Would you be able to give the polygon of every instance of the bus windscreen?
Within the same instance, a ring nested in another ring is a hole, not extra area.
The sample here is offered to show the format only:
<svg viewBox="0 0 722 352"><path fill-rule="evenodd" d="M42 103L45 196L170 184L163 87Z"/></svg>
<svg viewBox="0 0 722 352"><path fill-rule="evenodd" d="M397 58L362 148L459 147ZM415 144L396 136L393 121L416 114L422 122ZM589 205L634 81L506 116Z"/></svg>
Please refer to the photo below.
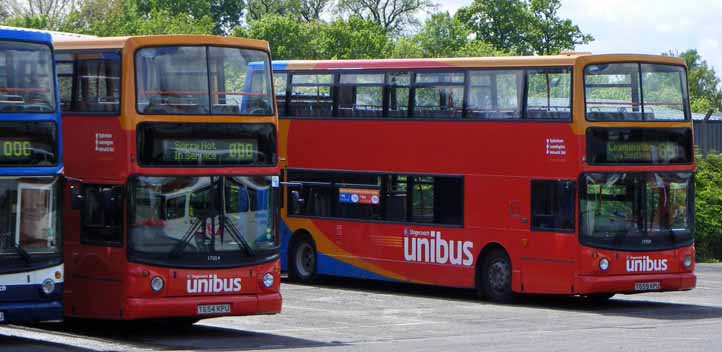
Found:
<svg viewBox="0 0 722 352"><path fill-rule="evenodd" d="M0 113L49 113L55 111L55 90L52 52L49 46L44 44L26 43L11 41L0 41Z"/></svg>
<svg viewBox="0 0 722 352"><path fill-rule="evenodd" d="M140 114L177 115L260 115L265 116L274 114L271 84L270 61L267 53L259 50L226 47L204 46L164 46L139 49L135 57L136 68L137 110Z"/></svg>
<svg viewBox="0 0 722 352"><path fill-rule="evenodd" d="M584 73L586 119L593 121L678 121L687 119L690 115L686 108L687 104L687 89L686 72L683 66L641 63L610 63L585 66Z"/></svg>

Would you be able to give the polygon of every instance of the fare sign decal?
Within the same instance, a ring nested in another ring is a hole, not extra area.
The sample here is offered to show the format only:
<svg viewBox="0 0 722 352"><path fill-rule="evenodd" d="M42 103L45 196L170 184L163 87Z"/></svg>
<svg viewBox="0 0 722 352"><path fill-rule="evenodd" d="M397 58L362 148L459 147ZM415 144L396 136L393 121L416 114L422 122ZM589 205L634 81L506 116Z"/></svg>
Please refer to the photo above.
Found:
<svg viewBox="0 0 722 352"><path fill-rule="evenodd" d="M339 188L339 202L349 204L363 204L378 205L380 202L380 192L377 190L362 189L352 188Z"/></svg>

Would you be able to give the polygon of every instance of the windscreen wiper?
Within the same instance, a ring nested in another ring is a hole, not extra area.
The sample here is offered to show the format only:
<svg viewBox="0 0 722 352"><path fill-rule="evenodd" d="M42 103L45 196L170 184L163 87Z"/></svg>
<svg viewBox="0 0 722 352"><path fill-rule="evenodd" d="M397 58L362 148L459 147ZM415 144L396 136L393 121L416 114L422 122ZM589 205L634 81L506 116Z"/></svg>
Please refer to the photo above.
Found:
<svg viewBox="0 0 722 352"><path fill-rule="evenodd" d="M19 256L29 265L33 264L32 263L32 258L30 254L23 248L19 245L15 245L14 247Z"/></svg>
<svg viewBox="0 0 722 352"><path fill-rule="evenodd" d="M169 253L169 257L174 258L178 257L188 244L188 242L192 236L196 233L201 225L202 222L199 218L195 223L190 226L184 235L178 243L174 247Z"/></svg>
<svg viewBox="0 0 722 352"><path fill-rule="evenodd" d="M240 232L235 226L228 218L224 218L224 228L228 230L231 236L238 242L239 242L246 251L249 256L254 256L255 252L247 241Z"/></svg>

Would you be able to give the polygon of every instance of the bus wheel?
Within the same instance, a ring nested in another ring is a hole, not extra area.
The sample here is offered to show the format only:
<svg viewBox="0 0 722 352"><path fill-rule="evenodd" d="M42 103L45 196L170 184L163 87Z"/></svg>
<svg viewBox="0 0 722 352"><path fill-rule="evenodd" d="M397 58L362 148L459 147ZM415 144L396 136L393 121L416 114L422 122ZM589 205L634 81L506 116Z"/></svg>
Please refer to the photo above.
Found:
<svg viewBox="0 0 722 352"><path fill-rule="evenodd" d="M506 253L500 249L493 249L484 257L479 277L481 294L488 299L494 302L504 303L508 303L512 301L514 297L511 287L512 272L510 259Z"/></svg>
<svg viewBox="0 0 722 352"><path fill-rule="evenodd" d="M311 281L315 278L317 265L317 254L315 246L311 239L306 236L304 236L293 242L291 250L289 264L289 277L295 281L307 283Z"/></svg>

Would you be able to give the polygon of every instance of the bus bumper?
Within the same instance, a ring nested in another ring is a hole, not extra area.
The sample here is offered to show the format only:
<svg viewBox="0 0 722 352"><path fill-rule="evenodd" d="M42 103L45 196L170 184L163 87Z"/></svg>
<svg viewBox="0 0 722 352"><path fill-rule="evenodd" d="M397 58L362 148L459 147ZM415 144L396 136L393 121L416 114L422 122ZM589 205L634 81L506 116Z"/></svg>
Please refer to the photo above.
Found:
<svg viewBox="0 0 722 352"><path fill-rule="evenodd" d="M2 316L2 320L0 320L0 324L19 324L35 322L54 321L61 321L63 318L63 306L61 301L52 301L48 302L36 302L8 303L0 304L0 312Z"/></svg>
<svg viewBox="0 0 722 352"><path fill-rule="evenodd" d="M644 275L624 275L602 276L587 276L581 275L576 277L574 288L575 293L580 294L609 293L639 293L655 291L671 291L690 290L696 287L696 275L691 272L687 273L664 274ZM639 290L635 289L636 283L657 283L658 281L660 289L650 290Z"/></svg>
<svg viewBox="0 0 722 352"><path fill-rule="evenodd" d="M276 314L281 312L282 298L280 293L266 293L264 294L233 296L205 296L183 297L131 298L127 300L123 318L131 320L136 319L164 318L179 317L209 318L223 316L235 316L269 314ZM230 304L230 312L217 314L198 314L198 305L213 305L216 304Z"/></svg>

